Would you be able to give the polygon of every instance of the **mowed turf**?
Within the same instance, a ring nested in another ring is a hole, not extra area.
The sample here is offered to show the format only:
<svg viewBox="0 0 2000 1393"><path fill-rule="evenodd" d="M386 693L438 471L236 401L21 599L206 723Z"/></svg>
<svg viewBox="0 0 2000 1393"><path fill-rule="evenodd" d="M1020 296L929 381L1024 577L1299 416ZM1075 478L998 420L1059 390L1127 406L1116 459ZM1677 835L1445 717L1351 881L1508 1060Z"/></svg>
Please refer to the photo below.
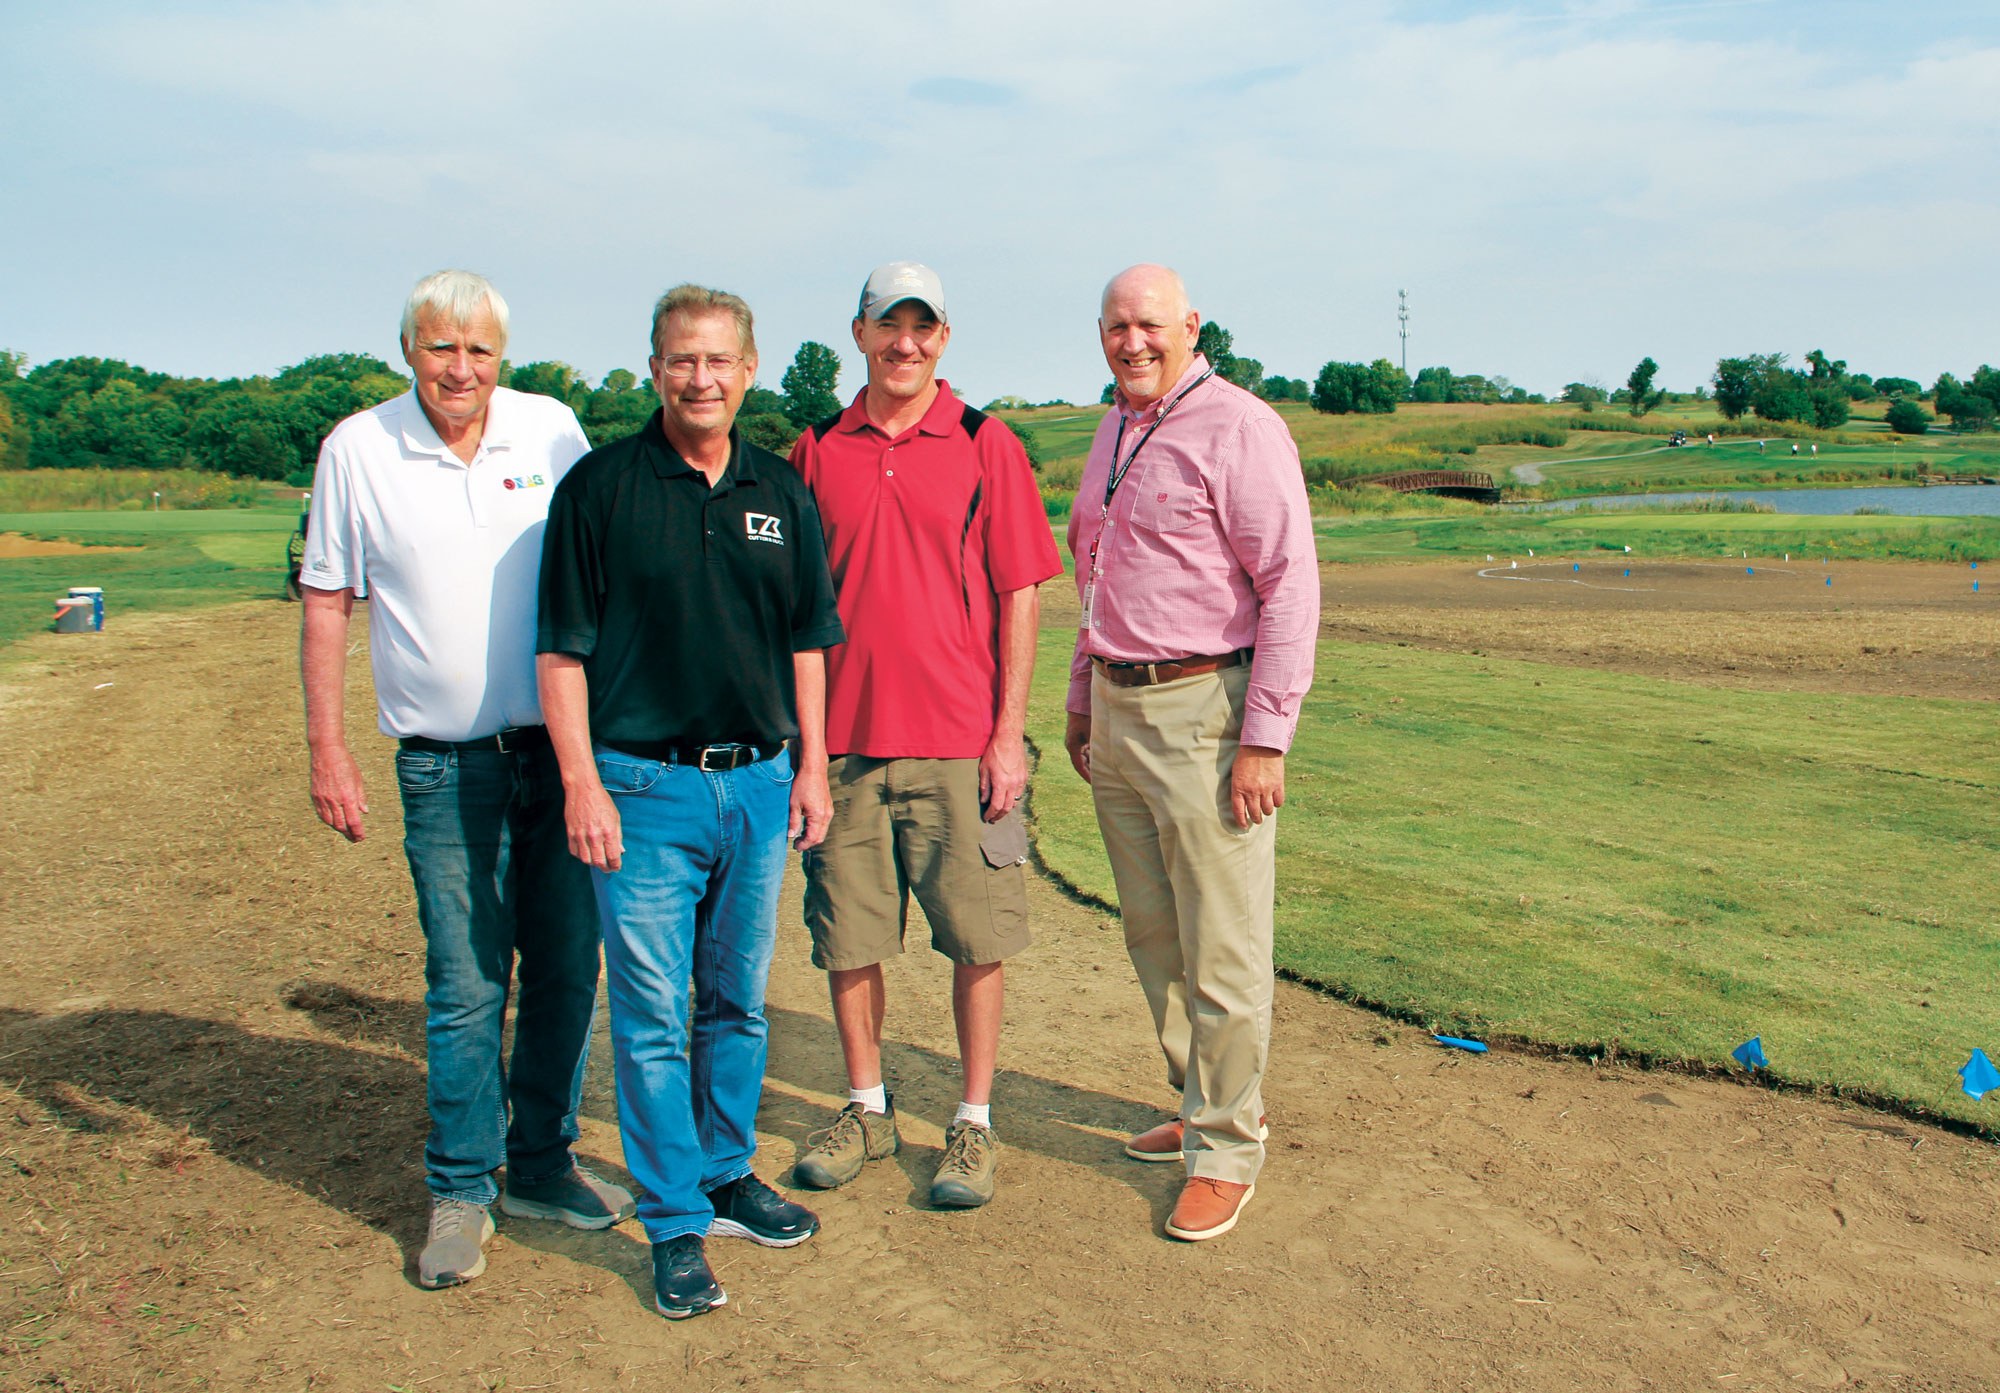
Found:
<svg viewBox="0 0 2000 1393"><path fill-rule="evenodd" d="M72 586L95 585L106 590L106 625L117 623L121 613L139 610L171 610L283 592L287 535L297 527L297 511L217 510L157 512L91 511L0 514L0 532L139 550L0 559L0 655L18 637L50 627L55 601Z"/></svg>
<svg viewBox="0 0 2000 1393"><path fill-rule="evenodd" d="M1986 1125L1989 1111L1959 1091L1954 1071L1974 1046L2000 1051L2000 937L1994 880L2000 762L1987 703L1719 690L1614 673L1392 647L1325 642L1290 761L1279 847L1278 963L1309 981L1451 1032L1718 1066L1746 1038L1761 1035L1774 1075ZM1062 692L1070 636L1051 632L1043 640L1030 734L1043 752L1032 798L1040 856L1079 890L1116 903L1087 794L1061 754Z"/></svg>
<svg viewBox="0 0 2000 1393"><path fill-rule="evenodd" d="M1803 552L1851 560L1984 561L2000 554L2000 517L1932 517L1651 511L1547 513L1484 509L1467 503L1435 516L1320 518L1315 523L1321 560L1340 562L1436 560L1448 557L1525 559L1531 549L1538 555L1586 555L1606 550L1657 558L1732 554L1748 548L1764 556Z"/></svg>

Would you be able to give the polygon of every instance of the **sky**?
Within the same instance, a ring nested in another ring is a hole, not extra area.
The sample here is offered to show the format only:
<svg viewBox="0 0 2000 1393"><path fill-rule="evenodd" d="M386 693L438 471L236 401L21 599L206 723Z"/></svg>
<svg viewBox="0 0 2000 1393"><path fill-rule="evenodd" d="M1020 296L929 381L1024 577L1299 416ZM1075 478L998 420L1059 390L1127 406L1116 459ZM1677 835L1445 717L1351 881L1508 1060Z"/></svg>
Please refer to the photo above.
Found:
<svg viewBox="0 0 2000 1393"><path fill-rule="evenodd" d="M1553 394L1574 379L1617 383L1648 354L1667 388L1690 390L1726 355L1821 348L1860 371L1924 380L2000 359L2000 11L1987 0L1895 6L1846 0L1526 0L1522 3L1262 3L830 5L388 0L194 0L176 4L0 2L0 345L39 361L90 353L189 376L268 374L314 353L362 350L396 362L400 305L419 275L449 265L488 274L513 308L512 361L565 360L594 381L616 367L644 372L651 301L686 280L739 292L757 313L761 381L772 388L804 339L840 349L844 395L863 381L848 325L869 267L907 257L938 269L954 333L942 370L975 405L1002 394L1093 402L1108 376L1093 327L1102 283L1128 263L1163 260L1183 273L1196 308L1271 372L1311 378L1327 360L1399 359L1397 291L1409 293L1408 369L1441 364Z"/></svg>

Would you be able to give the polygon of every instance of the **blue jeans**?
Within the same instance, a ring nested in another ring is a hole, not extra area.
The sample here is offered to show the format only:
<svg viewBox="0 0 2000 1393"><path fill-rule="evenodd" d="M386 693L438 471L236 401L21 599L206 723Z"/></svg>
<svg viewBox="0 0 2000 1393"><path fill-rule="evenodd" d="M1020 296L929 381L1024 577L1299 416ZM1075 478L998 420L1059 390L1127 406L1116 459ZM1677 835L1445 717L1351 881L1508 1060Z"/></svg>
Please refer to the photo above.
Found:
<svg viewBox="0 0 2000 1393"><path fill-rule="evenodd" d="M597 772L620 813L623 849L620 871L591 871L602 919L619 1111L627 1167L640 1184L638 1215L651 1242L706 1232L714 1212L704 1193L749 1173L755 1149L754 1127L766 1066L765 990L776 937L777 905L785 861L792 770L787 753L728 772L710 773L632 756L600 745L596 753Z"/></svg>
<svg viewBox="0 0 2000 1393"><path fill-rule="evenodd" d="M504 1160L512 1176L531 1183L568 1172L596 999L600 937L587 868L568 853L559 772L550 749L515 752L402 750L395 763L404 807L405 843L426 942L428 1095L432 1126L424 1155L432 1193L490 1205L498 1196L496 1172ZM503 1057L503 1030L517 951L520 979L511 1071Z"/></svg>

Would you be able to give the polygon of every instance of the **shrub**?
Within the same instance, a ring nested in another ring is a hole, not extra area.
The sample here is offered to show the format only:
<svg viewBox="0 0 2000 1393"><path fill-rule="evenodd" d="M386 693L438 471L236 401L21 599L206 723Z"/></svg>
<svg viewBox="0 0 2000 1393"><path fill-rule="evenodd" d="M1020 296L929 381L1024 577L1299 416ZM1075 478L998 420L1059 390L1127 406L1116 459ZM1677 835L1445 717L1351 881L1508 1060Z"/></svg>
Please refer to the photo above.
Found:
<svg viewBox="0 0 2000 1393"><path fill-rule="evenodd" d="M1912 396L1904 396L1893 402L1886 413L1887 424L1894 433L1905 435L1922 435L1929 429L1930 416Z"/></svg>
<svg viewBox="0 0 2000 1393"><path fill-rule="evenodd" d="M1827 430L1836 429L1847 421L1850 413L1849 396L1838 387L1814 392L1811 397L1812 407L1811 422L1818 428Z"/></svg>

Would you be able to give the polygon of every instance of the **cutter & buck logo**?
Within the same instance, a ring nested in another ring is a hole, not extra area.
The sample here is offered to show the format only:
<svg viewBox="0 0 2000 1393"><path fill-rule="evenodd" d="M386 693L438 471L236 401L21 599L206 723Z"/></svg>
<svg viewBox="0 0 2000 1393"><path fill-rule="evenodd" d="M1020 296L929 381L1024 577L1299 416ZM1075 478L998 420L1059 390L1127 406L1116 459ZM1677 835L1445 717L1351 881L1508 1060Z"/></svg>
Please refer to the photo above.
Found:
<svg viewBox="0 0 2000 1393"><path fill-rule="evenodd" d="M508 490L526 489L546 486L546 478L542 475L538 474L530 476L511 477L503 480L503 487Z"/></svg>
<svg viewBox="0 0 2000 1393"><path fill-rule="evenodd" d="M746 511L743 515L748 540L766 542L783 546L784 542L781 531L781 518L777 515Z"/></svg>

